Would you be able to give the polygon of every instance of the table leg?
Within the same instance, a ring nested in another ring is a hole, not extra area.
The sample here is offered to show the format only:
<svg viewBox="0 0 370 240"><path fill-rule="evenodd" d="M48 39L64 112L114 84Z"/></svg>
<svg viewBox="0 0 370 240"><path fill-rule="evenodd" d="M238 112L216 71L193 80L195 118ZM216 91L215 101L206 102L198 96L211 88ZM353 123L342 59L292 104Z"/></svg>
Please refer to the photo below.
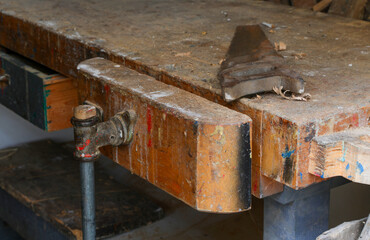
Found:
<svg viewBox="0 0 370 240"><path fill-rule="evenodd" d="M316 184L301 190L295 190L284 185L284 192L265 198L264 203L264 240L278 239L287 240L293 240L297 239L302 240L312 240L328 229L329 215L330 191L331 188L341 185L347 182L341 178L335 178L324 182Z"/></svg>

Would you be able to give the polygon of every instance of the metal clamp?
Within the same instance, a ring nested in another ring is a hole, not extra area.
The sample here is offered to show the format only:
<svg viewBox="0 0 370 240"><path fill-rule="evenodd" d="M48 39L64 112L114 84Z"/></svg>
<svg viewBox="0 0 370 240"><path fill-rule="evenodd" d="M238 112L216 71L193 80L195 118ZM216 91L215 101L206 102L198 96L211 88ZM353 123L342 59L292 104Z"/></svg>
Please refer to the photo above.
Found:
<svg viewBox="0 0 370 240"><path fill-rule="evenodd" d="M74 116L71 121L74 127L74 131L76 148L74 153L76 158L82 161L95 161L101 154L99 150L100 147L109 145L116 146L129 144L132 140L133 136L134 126L136 122L136 113L132 110L124 111L117 114L107 121L101 122L102 117L98 112L96 107L92 105L82 105L75 107Z"/></svg>

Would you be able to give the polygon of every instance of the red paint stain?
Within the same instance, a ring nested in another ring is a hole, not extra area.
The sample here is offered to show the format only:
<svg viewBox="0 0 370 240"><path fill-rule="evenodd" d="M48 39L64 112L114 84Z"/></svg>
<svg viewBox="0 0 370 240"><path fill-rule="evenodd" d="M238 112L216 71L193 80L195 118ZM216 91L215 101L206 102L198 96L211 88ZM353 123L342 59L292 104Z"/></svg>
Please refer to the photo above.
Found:
<svg viewBox="0 0 370 240"><path fill-rule="evenodd" d="M83 145L79 147L78 145L77 148L77 149L81 151L83 150L90 144L91 140L89 139L87 140L86 141L84 145L83 143Z"/></svg>
<svg viewBox="0 0 370 240"><path fill-rule="evenodd" d="M257 182L255 182L253 186L253 190L256 194L257 191L257 187L258 188Z"/></svg>
<svg viewBox="0 0 370 240"><path fill-rule="evenodd" d="M110 91L110 86L106 84L105 86L104 84L105 93L108 95Z"/></svg>
<svg viewBox="0 0 370 240"><path fill-rule="evenodd" d="M355 126L358 127L359 127L359 118L358 114L354 114L352 118L354 118L352 120Z"/></svg>
<svg viewBox="0 0 370 240"><path fill-rule="evenodd" d="M151 110L148 106L147 111L147 129L149 138L148 141L148 147L152 147L151 133L152 127L152 115Z"/></svg>

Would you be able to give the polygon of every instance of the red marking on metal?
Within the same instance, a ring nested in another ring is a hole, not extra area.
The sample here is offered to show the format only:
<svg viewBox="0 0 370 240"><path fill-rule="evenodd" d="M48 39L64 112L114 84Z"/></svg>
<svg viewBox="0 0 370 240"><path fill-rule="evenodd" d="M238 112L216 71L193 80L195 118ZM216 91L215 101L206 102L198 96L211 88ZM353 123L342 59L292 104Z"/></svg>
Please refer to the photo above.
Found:
<svg viewBox="0 0 370 240"><path fill-rule="evenodd" d="M84 157L91 158L92 156L93 155L87 154L85 154Z"/></svg>
<svg viewBox="0 0 370 240"><path fill-rule="evenodd" d="M151 135L152 125L152 115L151 110L148 106L147 111L147 129L149 138L148 141L148 147L152 147L152 143L150 133Z"/></svg>
<svg viewBox="0 0 370 240"><path fill-rule="evenodd" d="M86 140L85 144L84 144L80 147L77 146L77 149L81 151L85 149L85 147L86 147L90 144L91 140L89 139L87 140Z"/></svg>

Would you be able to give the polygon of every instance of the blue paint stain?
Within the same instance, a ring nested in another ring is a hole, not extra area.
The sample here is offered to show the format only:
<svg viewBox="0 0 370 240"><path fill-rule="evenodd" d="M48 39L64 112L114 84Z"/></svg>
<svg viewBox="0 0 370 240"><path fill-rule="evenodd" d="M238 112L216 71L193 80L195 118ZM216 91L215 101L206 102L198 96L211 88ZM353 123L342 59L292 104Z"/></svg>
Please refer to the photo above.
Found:
<svg viewBox="0 0 370 240"><path fill-rule="evenodd" d="M356 163L356 168L359 170L360 174L364 171L364 169L361 163L357 162Z"/></svg>
<svg viewBox="0 0 370 240"><path fill-rule="evenodd" d="M283 153L282 152L282 156L283 158L287 158L291 157L291 155L296 151L294 150L290 150L292 151L287 151Z"/></svg>
<svg viewBox="0 0 370 240"><path fill-rule="evenodd" d="M348 177L349 179L353 177L351 176L350 174Z"/></svg>
<svg viewBox="0 0 370 240"><path fill-rule="evenodd" d="M300 180L302 181L303 176L302 172L299 172Z"/></svg>
<svg viewBox="0 0 370 240"><path fill-rule="evenodd" d="M323 174L319 177L324 178L324 173L321 173Z"/></svg>
<svg viewBox="0 0 370 240"><path fill-rule="evenodd" d="M348 163L345 169L348 170L350 166L349 165Z"/></svg>
<svg viewBox="0 0 370 240"><path fill-rule="evenodd" d="M342 148L343 156L339 159L341 162L345 162L345 157L347 149L345 147L344 142L342 142Z"/></svg>

